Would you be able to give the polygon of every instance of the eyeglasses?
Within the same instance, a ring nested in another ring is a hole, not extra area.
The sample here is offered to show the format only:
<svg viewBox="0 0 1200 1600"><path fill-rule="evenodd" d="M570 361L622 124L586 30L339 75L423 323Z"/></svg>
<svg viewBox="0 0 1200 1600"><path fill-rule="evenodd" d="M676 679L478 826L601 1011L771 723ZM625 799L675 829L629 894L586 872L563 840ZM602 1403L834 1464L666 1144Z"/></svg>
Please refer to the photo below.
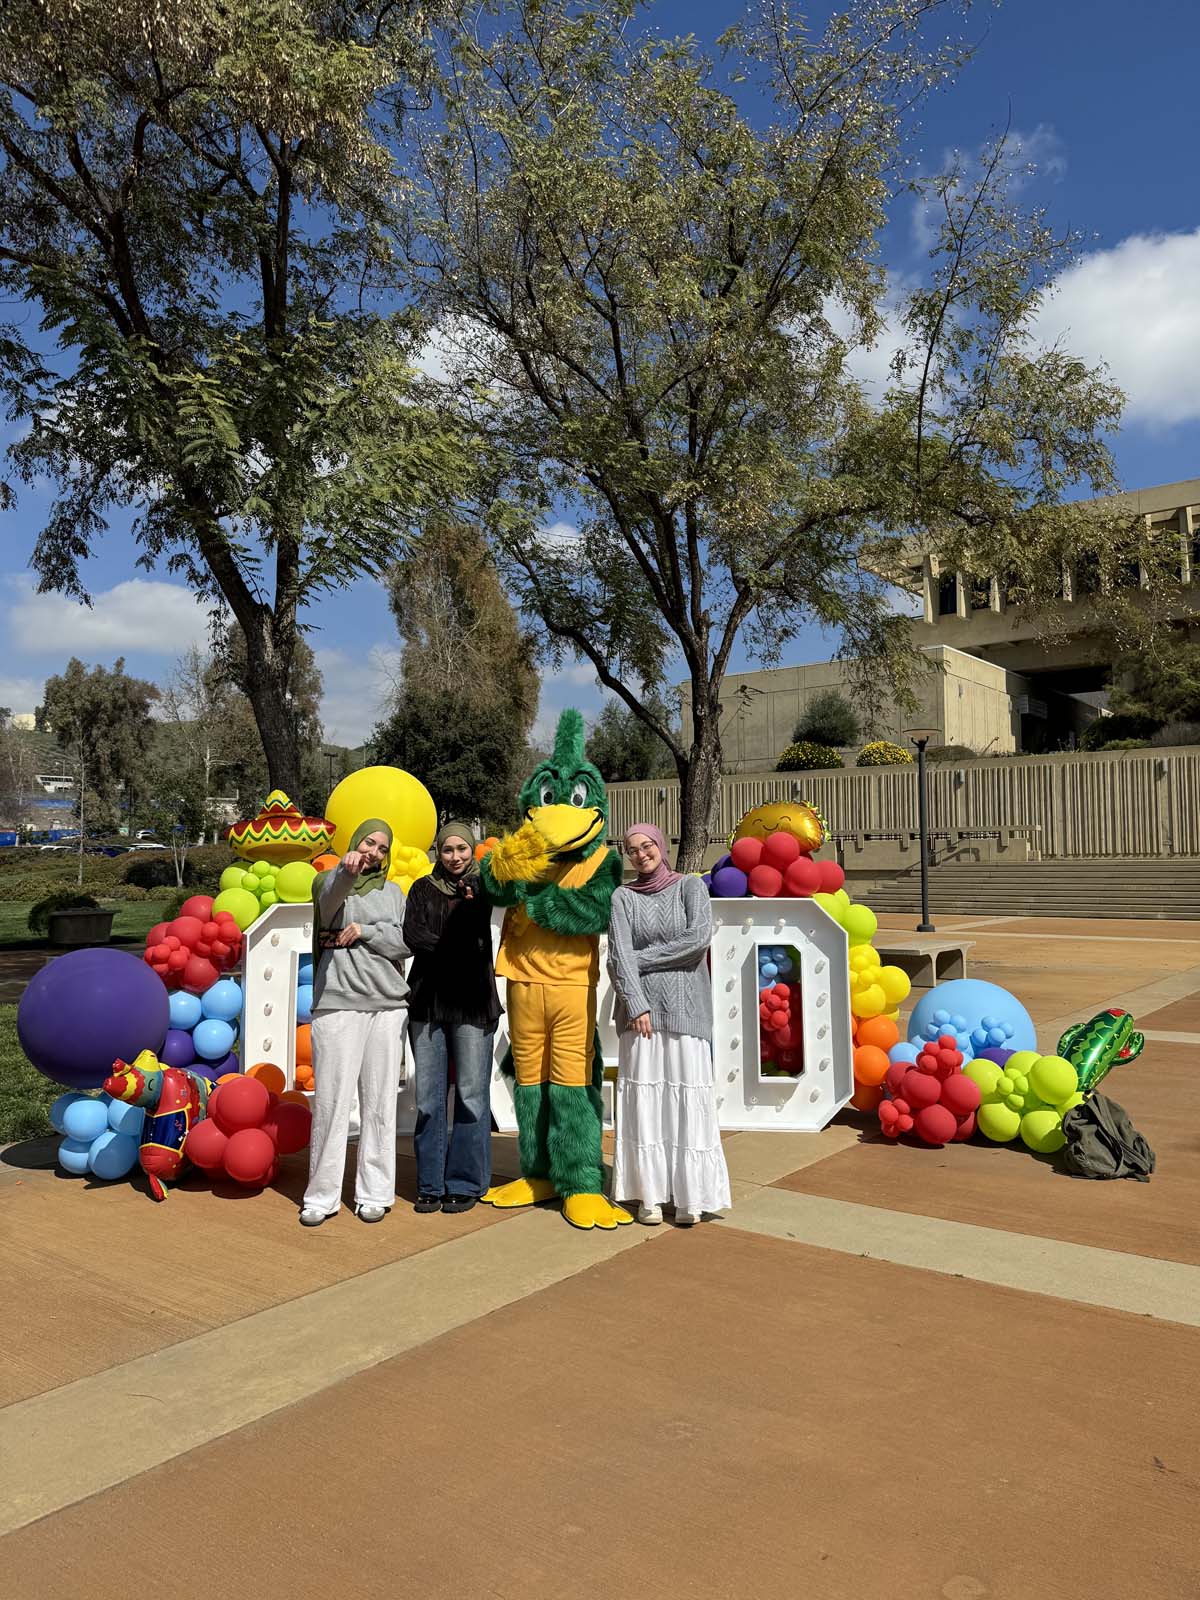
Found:
<svg viewBox="0 0 1200 1600"><path fill-rule="evenodd" d="M626 855L630 860L656 852L658 848L653 842L640 846L630 846L626 847Z"/></svg>

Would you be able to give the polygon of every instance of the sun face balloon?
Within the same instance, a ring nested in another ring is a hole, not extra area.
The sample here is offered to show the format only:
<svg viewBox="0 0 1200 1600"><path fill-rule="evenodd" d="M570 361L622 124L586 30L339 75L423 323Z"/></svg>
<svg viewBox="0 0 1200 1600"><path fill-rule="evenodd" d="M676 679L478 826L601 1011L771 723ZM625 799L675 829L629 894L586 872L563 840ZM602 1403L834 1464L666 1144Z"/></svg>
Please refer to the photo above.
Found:
<svg viewBox="0 0 1200 1600"><path fill-rule="evenodd" d="M734 840L745 838L765 839L775 832L787 832L799 841L803 854L809 854L821 847L827 830L819 813L810 802L779 802L755 807L743 817L734 834Z"/></svg>

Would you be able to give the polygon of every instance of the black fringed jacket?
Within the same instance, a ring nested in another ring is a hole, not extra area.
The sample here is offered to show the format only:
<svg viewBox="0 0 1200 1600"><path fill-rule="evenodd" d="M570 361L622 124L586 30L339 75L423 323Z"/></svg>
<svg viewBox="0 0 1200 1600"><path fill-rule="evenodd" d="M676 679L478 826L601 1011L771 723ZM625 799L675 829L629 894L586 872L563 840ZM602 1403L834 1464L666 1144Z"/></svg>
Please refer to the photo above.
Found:
<svg viewBox="0 0 1200 1600"><path fill-rule="evenodd" d="M472 898L443 895L426 876L413 882L407 898L404 926L405 941L414 956L408 976L410 1017L415 1020L445 1024L464 1023L486 1028L494 1026L501 1014L494 973L490 901L478 885Z"/></svg>

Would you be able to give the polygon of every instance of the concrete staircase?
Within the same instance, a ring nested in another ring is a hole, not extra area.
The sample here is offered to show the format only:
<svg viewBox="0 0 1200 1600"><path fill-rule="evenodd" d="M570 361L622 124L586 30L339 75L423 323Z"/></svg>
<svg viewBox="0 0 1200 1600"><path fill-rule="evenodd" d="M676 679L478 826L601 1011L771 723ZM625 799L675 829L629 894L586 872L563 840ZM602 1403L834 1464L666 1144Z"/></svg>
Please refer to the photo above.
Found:
<svg viewBox="0 0 1200 1600"><path fill-rule="evenodd" d="M938 914L1126 919L1200 920L1200 859L1091 858L1010 865L964 864L930 868L929 889L931 919L936 922ZM920 913L920 876L916 869L890 877L861 875L848 878L847 889L854 899L866 901L876 912Z"/></svg>

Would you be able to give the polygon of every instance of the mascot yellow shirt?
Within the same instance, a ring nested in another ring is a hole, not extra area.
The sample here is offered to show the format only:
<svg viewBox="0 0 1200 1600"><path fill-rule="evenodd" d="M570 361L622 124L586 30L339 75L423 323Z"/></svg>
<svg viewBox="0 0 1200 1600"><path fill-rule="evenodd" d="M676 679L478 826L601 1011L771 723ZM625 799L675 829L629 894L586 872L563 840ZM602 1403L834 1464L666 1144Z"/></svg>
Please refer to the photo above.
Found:
<svg viewBox="0 0 1200 1600"><path fill-rule="evenodd" d="M599 982L599 939L597 935L569 935L545 929L532 920L522 904L508 908L505 916L495 968L497 975L516 982L587 987ZM565 890L578 889L590 880L606 860L609 851L602 847L583 860L556 864L538 887L553 883Z"/></svg>

